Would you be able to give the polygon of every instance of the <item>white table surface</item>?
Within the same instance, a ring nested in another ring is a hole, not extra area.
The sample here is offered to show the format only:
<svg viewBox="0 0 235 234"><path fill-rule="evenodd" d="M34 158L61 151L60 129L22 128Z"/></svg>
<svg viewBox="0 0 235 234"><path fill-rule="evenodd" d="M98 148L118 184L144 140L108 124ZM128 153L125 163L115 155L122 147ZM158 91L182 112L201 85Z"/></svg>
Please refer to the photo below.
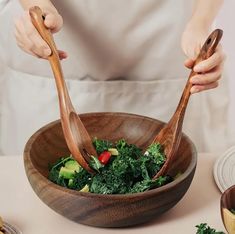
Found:
<svg viewBox="0 0 235 234"><path fill-rule="evenodd" d="M63 217L56 213L44 204L36 195L31 188L24 171L23 160L22 156L0 156L0 215L4 218L6 222L16 225L25 234L76 234L80 233L85 234L123 233L134 234L142 233L177 234L195 234L196 230L195 225L202 223L207 223L218 230L225 231L220 216L220 198L221 194L218 189L214 181L212 171L216 156L209 154L199 154L198 160L198 164L195 176L190 188L184 197L175 207L158 218L149 223L139 226L128 228L107 229L91 227L75 223Z"/></svg>

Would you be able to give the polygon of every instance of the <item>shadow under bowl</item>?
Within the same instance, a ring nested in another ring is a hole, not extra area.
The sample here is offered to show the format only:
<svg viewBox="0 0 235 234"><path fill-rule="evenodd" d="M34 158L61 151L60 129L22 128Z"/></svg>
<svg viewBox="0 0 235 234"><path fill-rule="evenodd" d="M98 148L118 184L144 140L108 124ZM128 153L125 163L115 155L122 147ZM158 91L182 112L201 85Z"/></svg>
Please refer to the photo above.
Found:
<svg viewBox="0 0 235 234"><path fill-rule="evenodd" d="M40 199L52 209L67 218L76 222L88 225L102 227L119 227L130 226L146 222L157 217L173 207L184 196L190 185L194 175L197 159L197 153L194 145L188 137L184 133L177 153L177 161L172 165L170 173L175 176L179 171L183 174L172 182L162 187L150 190L145 192L133 194L113 195L108 195L88 193L71 190L57 185L48 180L48 165L54 163L59 157L66 156L70 154L64 138L60 121L57 120L39 129L29 140L26 145L24 153L24 161L26 173L29 181L33 189ZM80 117L92 138L106 139L114 142L122 138L129 143L134 144L143 149L150 145L153 139L165 123L158 120L143 116L123 113L106 112L108 113L93 113L81 114Z"/></svg>

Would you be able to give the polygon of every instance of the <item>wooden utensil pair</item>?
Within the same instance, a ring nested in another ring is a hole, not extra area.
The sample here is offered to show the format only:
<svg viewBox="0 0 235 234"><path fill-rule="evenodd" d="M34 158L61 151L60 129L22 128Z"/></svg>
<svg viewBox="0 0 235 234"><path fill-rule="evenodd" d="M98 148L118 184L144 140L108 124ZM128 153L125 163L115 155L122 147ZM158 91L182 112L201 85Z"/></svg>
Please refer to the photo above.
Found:
<svg viewBox="0 0 235 234"><path fill-rule="evenodd" d="M92 141L89 135L74 108L71 102L64 79L56 47L51 34L49 30L45 28L43 20L43 13L40 8L35 6L29 10L32 22L35 27L41 36L48 44L52 52L48 59L50 62L56 82L60 106L60 111L62 127L67 145L72 154L82 167L91 173L95 172L89 167L89 155L97 156L96 152L92 144ZM183 119L190 95L190 90L192 86L189 79L196 74L192 69L177 108L174 114L170 120L157 135L152 143L159 142L163 147L167 159L161 170L153 177L156 178L167 173L170 167L174 162L174 156L178 148L181 139ZM195 61L195 65L211 56L214 52L222 36L222 30L217 29L209 36L202 48L199 55Z"/></svg>
<svg viewBox="0 0 235 234"><path fill-rule="evenodd" d="M62 70L56 46L53 39L50 31L45 27L44 22L44 18L42 10L36 6L29 9L29 13L31 17L31 21L41 36L49 46L51 50L51 54L48 58L49 61L54 74L55 79L58 93L59 100L61 121L62 127L66 142L70 151L75 159L77 160L82 167L91 173L95 172L90 168L89 163L89 154L96 156L97 156L96 151L93 146L92 141L87 131L79 117L76 112L73 106L67 89Z"/></svg>

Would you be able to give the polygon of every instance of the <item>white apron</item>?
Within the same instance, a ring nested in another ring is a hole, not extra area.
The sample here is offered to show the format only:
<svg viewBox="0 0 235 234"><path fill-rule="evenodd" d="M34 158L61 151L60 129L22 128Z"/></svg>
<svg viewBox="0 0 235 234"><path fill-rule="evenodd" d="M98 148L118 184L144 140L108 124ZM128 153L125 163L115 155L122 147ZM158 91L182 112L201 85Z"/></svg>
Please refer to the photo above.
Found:
<svg viewBox="0 0 235 234"><path fill-rule="evenodd" d="M191 1L187 0L170 0L89 0L70 0L62 1L56 0L55 4L64 18L64 29L54 37L58 47L68 52L69 58L62 62L69 92L76 109L79 113L105 111L129 112L148 116L166 121L173 115L189 73L183 66L184 57L180 46L180 38L191 11ZM48 61L35 58L22 52L16 45L13 35L12 17L23 13L16 0L3 3L0 10L0 110L0 154L22 154L23 148L27 140L37 129L51 121L59 118L57 94L54 79ZM214 151L223 150L230 144L228 136L227 117L228 100L226 83L224 79L218 89L192 96L186 113L184 125L184 132L189 135L196 145L198 151Z"/></svg>

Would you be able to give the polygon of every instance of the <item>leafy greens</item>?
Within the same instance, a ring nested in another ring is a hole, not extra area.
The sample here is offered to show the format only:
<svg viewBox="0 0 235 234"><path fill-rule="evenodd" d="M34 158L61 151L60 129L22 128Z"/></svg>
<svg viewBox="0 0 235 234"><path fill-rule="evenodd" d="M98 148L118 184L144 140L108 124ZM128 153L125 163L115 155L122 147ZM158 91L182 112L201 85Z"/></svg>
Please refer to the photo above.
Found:
<svg viewBox="0 0 235 234"><path fill-rule="evenodd" d="M202 223L198 225L196 225L197 229L197 230L196 234L225 234L225 233L220 231L216 231L216 230L208 226L207 223Z"/></svg>
<svg viewBox="0 0 235 234"><path fill-rule="evenodd" d="M62 167L66 166L66 161L75 159L70 157L66 158L61 158L60 161L56 162L49 172L49 179L55 183L71 189L80 190L85 186L89 186L89 192L103 194L121 194L143 192L150 189L162 186L172 181L171 176L166 176L160 177L154 180L152 178L162 167L166 159L160 144L151 144L144 155L141 149L132 144L128 144L125 140L121 139L114 144L106 140L102 140L95 138L93 142L95 148L98 154L100 154L107 150L115 148L119 155L112 155L107 165L103 165L98 158L92 157L90 164L90 166L98 172L97 174L93 175L90 174L82 168L78 171L72 171L70 179L65 179L60 172Z"/></svg>

